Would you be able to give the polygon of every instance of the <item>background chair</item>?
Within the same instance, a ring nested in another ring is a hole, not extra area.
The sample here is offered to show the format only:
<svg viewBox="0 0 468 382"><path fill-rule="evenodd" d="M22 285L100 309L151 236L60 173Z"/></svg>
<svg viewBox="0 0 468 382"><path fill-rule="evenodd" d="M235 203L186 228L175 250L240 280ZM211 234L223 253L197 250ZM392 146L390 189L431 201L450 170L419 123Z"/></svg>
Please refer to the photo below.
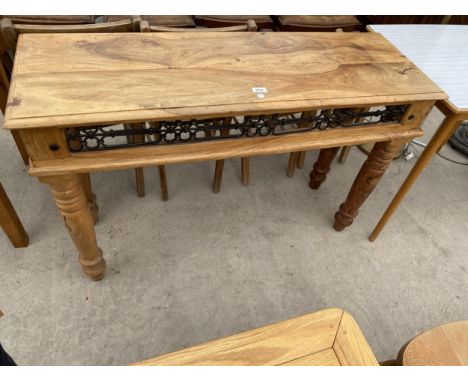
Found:
<svg viewBox="0 0 468 382"><path fill-rule="evenodd" d="M91 24L95 22L95 16L91 15L36 15L10 15L6 16L0 16L0 19L5 18L10 19L13 23L26 24L51 25L57 24L62 25L71 24Z"/></svg>
<svg viewBox="0 0 468 382"><path fill-rule="evenodd" d="M189 29L185 28L175 28L162 26L150 25L147 20L142 20L140 24L140 31L144 33L151 32L192 32L238 32L257 31L257 25L253 20L249 20L242 25L233 26L218 28L210 28L206 29L202 28ZM213 183L213 192L217 193L220 189L221 182L224 165L224 159L216 161L216 164ZM169 196L168 195L166 170L164 165L158 166L159 172L161 192L161 196L163 200L168 200ZM231 118L221 119L218 122L225 125L231 123ZM248 158L242 158L242 168L244 169L246 163L248 163ZM156 126L157 122L152 124ZM142 139L145 139L143 135Z"/></svg>
<svg viewBox="0 0 468 382"><path fill-rule="evenodd" d="M363 30L363 26L355 16L324 16L292 15L290 16L287 15L283 16L275 16L275 29L279 31L289 31L320 32L332 32L340 29L346 32L359 31Z"/></svg>
<svg viewBox="0 0 468 382"><path fill-rule="evenodd" d="M0 182L0 225L11 242L14 247L17 248L27 247L29 243L29 239L27 234L10 201L3 187Z"/></svg>
<svg viewBox="0 0 468 382"><path fill-rule="evenodd" d="M253 20L257 26L257 30L273 29L273 21L271 17L267 15L259 15L255 16L247 15L248 16L240 15L199 15L193 17L197 26L203 26L209 28L218 28L234 26L245 25L249 20Z"/></svg>
<svg viewBox="0 0 468 382"><path fill-rule="evenodd" d="M182 28L194 28L195 24L191 16L187 15L161 15L157 16L151 15L143 15L139 17L144 21L147 21L150 26L160 26ZM131 16L113 15L104 16L104 22L112 22L124 20L131 18Z"/></svg>

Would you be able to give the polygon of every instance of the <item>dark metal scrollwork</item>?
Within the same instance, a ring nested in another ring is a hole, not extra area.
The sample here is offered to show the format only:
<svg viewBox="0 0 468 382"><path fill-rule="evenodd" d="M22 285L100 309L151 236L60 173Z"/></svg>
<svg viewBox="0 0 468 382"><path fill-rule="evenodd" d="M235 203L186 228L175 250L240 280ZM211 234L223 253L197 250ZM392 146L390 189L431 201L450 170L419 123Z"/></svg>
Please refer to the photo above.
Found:
<svg viewBox="0 0 468 382"><path fill-rule="evenodd" d="M178 144L220 139L232 139L244 137L258 137L294 133L315 130L324 130L329 128L374 125L386 123L399 123L407 109L408 105L393 105L370 111L357 111L353 109L326 109L316 112L310 112L290 114L279 114L237 117L225 119L186 120L147 122L139 124L137 128L126 126L85 127L65 130L68 143L71 152L82 152L148 145Z"/></svg>

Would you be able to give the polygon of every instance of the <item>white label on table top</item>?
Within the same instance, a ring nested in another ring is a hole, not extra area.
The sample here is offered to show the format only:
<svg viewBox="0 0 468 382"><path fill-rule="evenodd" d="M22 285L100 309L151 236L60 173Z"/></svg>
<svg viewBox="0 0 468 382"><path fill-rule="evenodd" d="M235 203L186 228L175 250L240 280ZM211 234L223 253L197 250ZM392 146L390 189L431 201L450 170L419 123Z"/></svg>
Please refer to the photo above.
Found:
<svg viewBox="0 0 468 382"><path fill-rule="evenodd" d="M252 87L252 92L255 93L268 93L267 88L263 87Z"/></svg>

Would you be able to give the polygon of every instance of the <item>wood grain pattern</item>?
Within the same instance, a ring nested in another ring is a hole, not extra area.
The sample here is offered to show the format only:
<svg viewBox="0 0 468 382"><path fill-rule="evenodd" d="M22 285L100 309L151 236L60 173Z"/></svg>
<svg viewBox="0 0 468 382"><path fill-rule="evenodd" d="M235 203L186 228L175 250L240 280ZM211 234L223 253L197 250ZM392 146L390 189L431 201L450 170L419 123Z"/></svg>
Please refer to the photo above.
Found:
<svg viewBox="0 0 468 382"><path fill-rule="evenodd" d="M78 126L98 123L105 124L174 118L190 118L208 116L251 115L269 111L274 112L326 107L425 100L445 99L446 95L419 70L378 34L304 33L181 32L177 33L136 34L126 33L98 34L32 34L19 37L12 84L5 119L5 128L25 128ZM268 96L263 99L257 98L250 88L255 86L268 87Z"/></svg>
<svg viewBox="0 0 468 382"><path fill-rule="evenodd" d="M410 140L423 134L419 128L408 129L398 125L391 124L383 126L361 127L306 132L299 134L289 134L256 138L248 138L220 141L208 141L195 144L189 144L158 146L148 146L129 149L119 149L95 152L80 153L54 159L32 158L30 169L30 175L35 176L103 171L109 171L127 168L145 167L163 164L170 164L225 159L230 158L277 154L281 153L358 144L370 142L388 141L394 139L405 139ZM32 136L36 136L39 130L33 130ZM26 135L27 130L21 132Z"/></svg>
<svg viewBox="0 0 468 382"><path fill-rule="evenodd" d="M353 366L372 365L377 366L378 363L371 349L367 344L363 335L360 329L353 318L348 312L344 312L333 347L337 357L341 365Z"/></svg>
<svg viewBox="0 0 468 382"><path fill-rule="evenodd" d="M288 320L204 344L146 361L140 364L153 365L276 365L331 348L333 344L343 311L339 309L329 309L312 314Z"/></svg>
<svg viewBox="0 0 468 382"><path fill-rule="evenodd" d="M346 313L339 309L329 309L317 312L221 339L142 362L136 365L296 365L340 365L339 359L332 348L336 345L337 334L343 322L342 318ZM346 353L345 361L351 364L378 365L359 329L352 319L346 318L344 332L346 332L340 351Z"/></svg>
<svg viewBox="0 0 468 382"><path fill-rule="evenodd" d="M281 366L341 366L337 357L333 349L327 349L304 357L303 357L281 364Z"/></svg>
<svg viewBox="0 0 468 382"><path fill-rule="evenodd" d="M430 330L414 338L406 347L403 354L403 366L468 366L468 321L460 321L443 325Z"/></svg>

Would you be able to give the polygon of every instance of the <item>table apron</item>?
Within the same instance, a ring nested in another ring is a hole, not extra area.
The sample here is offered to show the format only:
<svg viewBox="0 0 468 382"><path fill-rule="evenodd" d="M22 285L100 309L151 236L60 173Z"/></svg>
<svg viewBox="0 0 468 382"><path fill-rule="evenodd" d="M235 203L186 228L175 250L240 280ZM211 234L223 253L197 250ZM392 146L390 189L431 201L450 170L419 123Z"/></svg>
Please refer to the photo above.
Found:
<svg viewBox="0 0 468 382"><path fill-rule="evenodd" d="M322 131L314 131L276 136L246 138L160 146L145 146L120 149L72 154L68 157L43 160L30 160L30 176L44 176L91 172L112 171L122 169L180 163L196 162L240 157L257 156L353 145L375 142L395 140L410 140L423 134L422 130L418 127L409 128L399 124L388 124L384 125L333 129Z"/></svg>

